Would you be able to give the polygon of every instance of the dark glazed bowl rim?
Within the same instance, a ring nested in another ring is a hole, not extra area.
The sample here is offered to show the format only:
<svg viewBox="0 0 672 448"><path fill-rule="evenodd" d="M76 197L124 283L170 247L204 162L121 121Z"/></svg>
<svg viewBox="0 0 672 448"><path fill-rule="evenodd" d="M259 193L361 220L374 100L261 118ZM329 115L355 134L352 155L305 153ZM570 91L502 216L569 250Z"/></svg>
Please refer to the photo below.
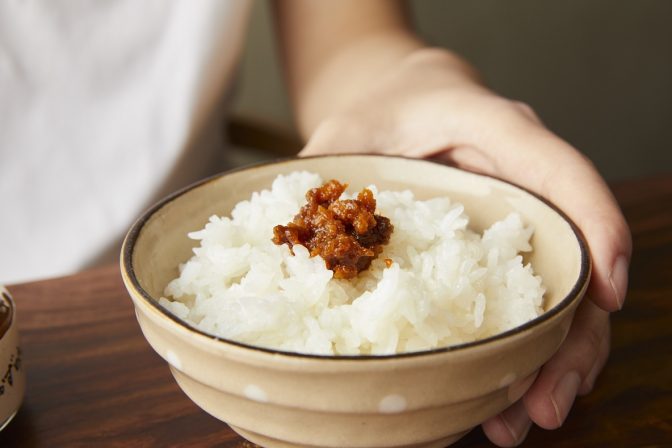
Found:
<svg viewBox="0 0 672 448"><path fill-rule="evenodd" d="M592 266L587 244L581 231L569 217L556 206L543 197L520 186L496 177L459 169L434 160L412 158L399 156L358 153L359 154L341 154L283 158L240 167L205 178L177 191L159 201L145 212L132 226L123 243L121 253L121 270L126 273L131 284L143 299L158 312L176 324L200 336L226 344L272 355L280 355L289 357L339 361L340 360L387 360L416 357L423 357L466 350L510 338L548 321L568 308L575 302L588 282ZM140 285L134 270L133 257L134 248L143 227L157 211L186 193L235 172L248 171L267 166L288 163L298 160L342 157L369 158L392 158L412 161L416 163L427 163L440 165L466 172L471 175L488 178L511 186L526 193L540 201L550 208L568 223L579 245L581 259L579 276L567 295L552 308L541 315L521 325L489 337L470 342L427 350L381 355L327 355L293 352L253 345L217 336L203 331L172 314L166 309Z"/></svg>

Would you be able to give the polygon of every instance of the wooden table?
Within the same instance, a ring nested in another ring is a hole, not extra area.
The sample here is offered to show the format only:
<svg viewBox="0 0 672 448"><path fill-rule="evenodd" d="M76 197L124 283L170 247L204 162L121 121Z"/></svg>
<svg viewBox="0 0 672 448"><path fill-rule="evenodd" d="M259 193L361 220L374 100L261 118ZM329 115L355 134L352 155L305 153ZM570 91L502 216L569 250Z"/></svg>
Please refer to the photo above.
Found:
<svg viewBox="0 0 672 448"><path fill-rule="evenodd" d="M10 288L16 299L28 378L28 391L24 405L15 419L0 436L0 447L199 447L251 447L227 426L197 408L178 388L164 362L154 353L141 335L130 301L121 282L117 266L112 266L63 278L18 285ZM625 308L613 316L613 347L610 360L593 393L578 400L565 425L557 431L531 430L524 446L565 447L672 446L672 176L630 181L615 185L614 190L632 229L635 246L628 297ZM478 428L454 446L461 448L490 446Z"/></svg>

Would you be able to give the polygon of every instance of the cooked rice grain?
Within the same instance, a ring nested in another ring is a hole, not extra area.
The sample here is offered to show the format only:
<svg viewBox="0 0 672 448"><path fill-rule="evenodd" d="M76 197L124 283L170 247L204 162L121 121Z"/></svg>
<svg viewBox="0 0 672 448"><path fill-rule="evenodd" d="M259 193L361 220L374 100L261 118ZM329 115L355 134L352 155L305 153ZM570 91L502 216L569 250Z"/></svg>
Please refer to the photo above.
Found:
<svg viewBox="0 0 672 448"><path fill-rule="evenodd" d="M317 173L295 172L276 177L271 189L253 193L251 200L238 203L229 217L212 216L204 229L190 233L189 237L200 242L191 259L179 267L180 275L168 284L160 303L174 314L208 333L257 346L314 354L387 354L424 350L481 339L512 328L537 317L541 313L544 288L529 264L525 265L520 254L531 250L530 241L533 229L523 224L519 215L512 213L485 230L482 236L469 229L463 206L446 198L417 201L411 191L380 191L370 186L376 198L379 213L389 218L395 227L390 242L368 269L352 280L335 280L320 257L311 257L305 248L296 245L292 256L287 246L272 244L272 229L276 224L290 222L304 202L305 191L323 184ZM388 269L385 264L386 257L394 261Z"/></svg>

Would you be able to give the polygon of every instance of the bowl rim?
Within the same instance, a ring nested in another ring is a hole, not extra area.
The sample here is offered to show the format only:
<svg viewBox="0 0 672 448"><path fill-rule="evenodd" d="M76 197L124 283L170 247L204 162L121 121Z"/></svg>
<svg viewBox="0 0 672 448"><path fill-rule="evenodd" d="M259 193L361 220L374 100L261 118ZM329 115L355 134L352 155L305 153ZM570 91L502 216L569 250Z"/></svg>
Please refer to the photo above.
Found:
<svg viewBox="0 0 672 448"><path fill-rule="evenodd" d="M548 321L568 308L578 299L590 278L592 263L585 237L576 224L561 210L547 199L521 186L495 176L471 171L455 167L436 159L426 159L395 155L363 153L284 157L268 160L238 167L209 176L184 187L161 199L145 211L134 223L124 239L121 250L120 263L121 269L138 295L161 315L181 327L201 337L220 343L271 355L279 355L293 358L314 359L329 361L349 361L358 360L365 361L398 359L416 357L427 357L451 352L456 352L483 346L490 343L510 339ZM233 173L244 171L306 159L335 158L349 158L349 157L380 158L388 158L406 160L416 163L429 163L464 172L471 175L487 178L508 185L525 193L540 201L560 216L570 227L578 243L580 254L580 269L578 277L567 295L558 302L554 307L535 318L511 329L479 340L426 350L390 354L342 355L330 355L295 352L254 345L218 336L201 330L171 313L165 308L140 285L133 264L133 255L136 243L144 226L156 212L186 193Z"/></svg>

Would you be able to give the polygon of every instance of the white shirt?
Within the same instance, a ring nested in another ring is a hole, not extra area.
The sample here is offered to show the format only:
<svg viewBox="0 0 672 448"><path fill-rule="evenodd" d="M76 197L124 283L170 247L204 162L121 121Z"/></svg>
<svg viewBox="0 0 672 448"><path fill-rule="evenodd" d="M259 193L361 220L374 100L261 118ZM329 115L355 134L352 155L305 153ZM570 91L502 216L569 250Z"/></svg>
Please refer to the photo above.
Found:
<svg viewBox="0 0 672 448"><path fill-rule="evenodd" d="M0 284L75 272L99 258L106 251L118 251L116 244L143 210L159 197L212 171L222 148L225 94L234 74L250 8L250 0L55 0L0 1Z"/></svg>

